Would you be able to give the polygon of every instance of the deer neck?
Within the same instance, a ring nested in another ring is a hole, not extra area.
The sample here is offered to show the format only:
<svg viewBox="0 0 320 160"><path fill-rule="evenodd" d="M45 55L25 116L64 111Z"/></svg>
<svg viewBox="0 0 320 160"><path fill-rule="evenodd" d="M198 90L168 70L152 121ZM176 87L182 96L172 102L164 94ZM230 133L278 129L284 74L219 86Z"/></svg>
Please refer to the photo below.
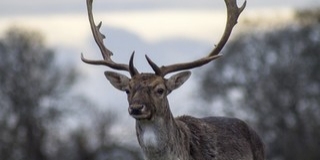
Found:
<svg viewBox="0 0 320 160"><path fill-rule="evenodd" d="M141 147L147 159L154 160L176 160L183 159L186 151L188 150L188 146L185 146L187 140L187 136L185 131L181 128L179 128L168 106L168 111L164 115L160 117L156 117L151 120L136 120L136 131L138 140Z"/></svg>

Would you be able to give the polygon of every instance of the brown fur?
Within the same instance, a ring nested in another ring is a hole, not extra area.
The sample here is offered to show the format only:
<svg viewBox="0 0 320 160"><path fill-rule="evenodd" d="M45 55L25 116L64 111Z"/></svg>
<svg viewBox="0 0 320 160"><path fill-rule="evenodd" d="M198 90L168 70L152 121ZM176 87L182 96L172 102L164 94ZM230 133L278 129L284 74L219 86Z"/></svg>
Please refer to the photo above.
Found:
<svg viewBox="0 0 320 160"><path fill-rule="evenodd" d="M182 72L172 76L168 79L152 74L139 74L130 79L123 75L113 72L107 72L106 76L115 87L128 93L129 110L135 108L135 112L129 112L136 120L136 131L138 140L146 159L147 160L264 160L264 147L262 142L258 135L245 123L238 119L233 118L217 117L196 118L189 116L183 116L174 118L170 110L169 104L166 96L173 90L179 87L188 79L190 72ZM159 89L164 91L160 93Z"/></svg>

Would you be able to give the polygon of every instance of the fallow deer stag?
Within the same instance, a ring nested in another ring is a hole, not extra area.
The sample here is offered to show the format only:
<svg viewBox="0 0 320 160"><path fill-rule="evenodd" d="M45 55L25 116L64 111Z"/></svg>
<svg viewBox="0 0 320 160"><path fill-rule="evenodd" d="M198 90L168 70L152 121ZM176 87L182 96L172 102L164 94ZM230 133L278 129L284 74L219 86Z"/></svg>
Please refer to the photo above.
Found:
<svg viewBox="0 0 320 160"><path fill-rule="evenodd" d="M92 9L92 4L93 0L87 0L87 6L90 25L95 40L102 53L103 60L88 60L81 55L82 61L89 64L98 65L104 65L116 70L129 71L131 78L115 72L106 71L105 75L114 87L127 93L127 99L129 103L128 112L136 121L136 135L146 160L264 160L264 147L262 142L258 135L247 124L240 120L233 118L216 117L196 118L189 116L182 116L174 118L170 110L167 96L175 89L181 86L189 77L191 73L188 71L184 71L167 78L165 76L170 73L202 66L219 57L220 52L228 40L233 28L236 24L239 16L246 6L246 1L239 9L236 0L225 0L227 11L227 21L224 33L220 41L208 56L194 61L159 67L147 56L145 57L155 73L139 73L133 64L134 53L132 53L129 64L123 64L114 62L110 57L114 54L103 45L104 35L100 33L101 22L96 26L93 18Z"/></svg>

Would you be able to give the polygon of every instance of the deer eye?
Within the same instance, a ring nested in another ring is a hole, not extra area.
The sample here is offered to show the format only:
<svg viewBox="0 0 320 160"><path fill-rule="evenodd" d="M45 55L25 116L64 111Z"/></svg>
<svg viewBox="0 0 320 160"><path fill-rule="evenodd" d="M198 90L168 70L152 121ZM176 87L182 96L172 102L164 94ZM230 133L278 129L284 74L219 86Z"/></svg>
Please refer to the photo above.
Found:
<svg viewBox="0 0 320 160"><path fill-rule="evenodd" d="M164 93L164 89L163 88L159 88L156 90L157 94L162 95Z"/></svg>
<svg viewBox="0 0 320 160"><path fill-rule="evenodd" d="M130 90L128 89L125 90L126 94L130 94Z"/></svg>

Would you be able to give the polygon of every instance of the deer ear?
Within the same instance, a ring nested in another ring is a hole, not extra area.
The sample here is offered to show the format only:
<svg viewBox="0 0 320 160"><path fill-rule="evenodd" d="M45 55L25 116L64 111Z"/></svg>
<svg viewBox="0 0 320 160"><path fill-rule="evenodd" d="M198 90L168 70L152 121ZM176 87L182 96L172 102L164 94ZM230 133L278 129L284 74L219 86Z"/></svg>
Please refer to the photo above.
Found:
<svg viewBox="0 0 320 160"><path fill-rule="evenodd" d="M171 92L173 90L178 88L179 87L190 77L191 73L190 71L187 71L183 72L176 74L172 76L167 80L166 85L169 91Z"/></svg>
<svg viewBox="0 0 320 160"><path fill-rule="evenodd" d="M122 74L114 72L108 71L104 72L104 73L106 77L114 87L122 91L125 91L128 87L130 79L126 76Z"/></svg>

